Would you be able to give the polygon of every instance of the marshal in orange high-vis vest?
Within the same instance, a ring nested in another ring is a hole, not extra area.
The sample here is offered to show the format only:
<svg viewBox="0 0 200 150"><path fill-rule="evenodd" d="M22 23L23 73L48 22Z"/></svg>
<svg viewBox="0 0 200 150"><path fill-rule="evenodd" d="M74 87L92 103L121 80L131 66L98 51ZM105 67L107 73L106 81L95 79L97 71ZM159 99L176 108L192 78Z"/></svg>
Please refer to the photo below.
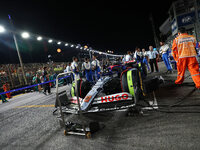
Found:
<svg viewBox="0 0 200 150"><path fill-rule="evenodd" d="M189 70L193 80L195 84L198 89L200 88L200 77L199 66L196 58L197 54L195 48L196 44L196 40L195 37L186 33L181 33L174 39L172 47L172 54L174 58L177 63L177 72L178 70L177 80L174 82L177 84L182 84L184 80L184 76L186 68Z"/></svg>

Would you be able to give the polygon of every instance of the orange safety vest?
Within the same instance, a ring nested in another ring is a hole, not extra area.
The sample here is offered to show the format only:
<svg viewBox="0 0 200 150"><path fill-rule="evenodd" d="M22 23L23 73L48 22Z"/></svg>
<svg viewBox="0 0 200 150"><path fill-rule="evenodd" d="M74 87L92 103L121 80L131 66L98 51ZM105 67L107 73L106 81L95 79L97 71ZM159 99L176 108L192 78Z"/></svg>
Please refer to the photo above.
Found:
<svg viewBox="0 0 200 150"><path fill-rule="evenodd" d="M174 39L172 47L172 54L175 60L178 61L179 58L194 57L197 55L195 48L196 44L196 40L194 36L190 35L186 34L188 33L183 33L178 36L178 37Z"/></svg>

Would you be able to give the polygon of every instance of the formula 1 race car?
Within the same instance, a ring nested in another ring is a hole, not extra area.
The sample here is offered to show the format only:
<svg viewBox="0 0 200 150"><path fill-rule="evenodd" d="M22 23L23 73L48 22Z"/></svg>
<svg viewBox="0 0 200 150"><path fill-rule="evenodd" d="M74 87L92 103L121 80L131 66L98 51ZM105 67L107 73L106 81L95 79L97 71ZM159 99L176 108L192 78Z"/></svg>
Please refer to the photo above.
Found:
<svg viewBox="0 0 200 150"><path fill-rule="evenodd" d="M146 95L154 91L159 88L159 84L163 82L163 77L158 77L148 78L142 69L142 65L135 62L127 63L125 70L121 69L123 67L119 66L121 73L117 68L117 71L110 74L102 77L93 85L89 82L82 79L77 81L77 85L73 82L70 92L66 98L61 100L61 103L64 108L64 113L70 113L77 114L79 113L78 100L80 101L80 108L83 113L98 112L114 110L129 108L137 107L137 103L145 98ZM57 92L57 94L56 106L58 106L58 102L59 96ZM76 90L74 90L77 89L77 93Z"/></svg>
<svg viewBox="0 0 200 150"><path fill-rule="evenodd" d="M79 114L82 116L83 113L91 113L107 111L123 109L128 109L128 114L132 114L136 112L141 112L137 108L140 101L144 100L144 97L148 94L153 92L154 100L148 103L155 110L157 106L157 100L156 102L154 91L159 88L159 84L163 82L163 78L159 77L147 78L144 70L144 66L135 62L129 62L125 66L117 65L119 66L110 67L110 71L100 78L94 85L89 82L81 79L76 81L76 77L69 92L63 92L66 93L71 93L66 95L58 92L58 77L66 73L58 74L56 81L56 100L55 107L59 106L60 110L61 117L59 121L61 126L65 127L64 134L67 135L69 134L82 135L86 136L86 138L90 138L92 133L93 133L100 129L100 124L97 122L92 122L86 127L84 123L80 124L76 123L66 122L65 123L64 114Z"/></svg>

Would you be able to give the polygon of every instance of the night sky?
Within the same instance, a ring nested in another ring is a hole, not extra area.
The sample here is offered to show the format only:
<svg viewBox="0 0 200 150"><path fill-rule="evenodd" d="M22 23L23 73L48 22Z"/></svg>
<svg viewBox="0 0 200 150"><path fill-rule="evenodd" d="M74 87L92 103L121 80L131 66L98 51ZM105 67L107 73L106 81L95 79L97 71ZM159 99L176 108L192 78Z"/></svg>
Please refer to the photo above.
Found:
<svg viewBox="0 0 200 150"><path fill-rule="evenodd" d="M121 1L114 1L108 0L94 1L77 0L55 1L19 0L7 1L2 0L0 7L0 23L6 27L9 27L8 16L6 15L11 14L16 29L23 30L33 33L40 34L49 37L64 41L83 45L87 44L93 48L101 51L110 50L119 53L125 53L129 50L133 51L135 47L146 48L150 45L154 45L153 34L151 24L149 20L149 13L153 14L157 32L159 27L165 20L168 16L167 12L171 4L172 0L158 1L129 1L125 0ZM56 49L55 45L52 48L49 44L44 42L40 45L36 44L38 41L23 41L19 36L18 41L23 45L20 45L24 62L37 62L42 61L42 57L46 57L52 51ZM12 36L7 35L0 35L0 55L4 57L0 61L2 63L14 63L18 61L16 57L16 51L13 44ZM73 55L75 51L72 49L68 49L68 53ZM23 53L23 46L25 50L31 53ZM65 53L64 55L65 59L67 57Z"/></svg>

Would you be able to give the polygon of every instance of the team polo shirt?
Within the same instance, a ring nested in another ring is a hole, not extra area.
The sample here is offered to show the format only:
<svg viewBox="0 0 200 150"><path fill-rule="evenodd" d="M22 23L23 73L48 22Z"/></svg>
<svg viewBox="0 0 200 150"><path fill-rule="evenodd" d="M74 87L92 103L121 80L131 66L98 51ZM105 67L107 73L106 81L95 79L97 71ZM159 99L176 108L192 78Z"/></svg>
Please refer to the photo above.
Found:
<svg viewBox="0 0 200 150"><path fill-rule="evenodd" d="M147 55L149 58L150 59L155 59L158 54L158 52L156 51L150 51L150 49L147 53Z"/></svg>
<svg viewBox="0 0 200 150"><path fill-rule="evenodd" d="M169 45L167 44L166 44L160 47L160 53L162 54L166 54L167 53L169 49Z"/></svg>

